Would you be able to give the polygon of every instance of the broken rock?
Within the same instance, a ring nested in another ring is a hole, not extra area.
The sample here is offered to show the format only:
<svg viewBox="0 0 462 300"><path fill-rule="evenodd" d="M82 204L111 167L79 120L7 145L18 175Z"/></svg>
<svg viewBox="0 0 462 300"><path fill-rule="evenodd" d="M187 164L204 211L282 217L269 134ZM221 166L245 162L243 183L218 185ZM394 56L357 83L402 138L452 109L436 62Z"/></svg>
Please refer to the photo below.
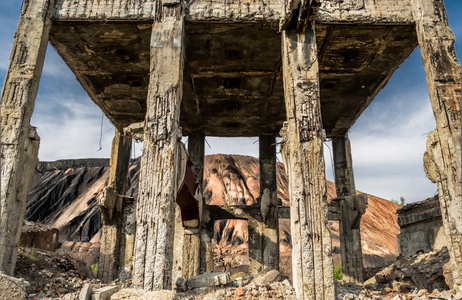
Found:
<svg viewBox="0 0 462 300"><path fill-rule="evenodd" d="M27 221L24 221L24 224L22 228L19 246L23 247L32 248L36 248L49 251L54 251L57 249L59 236L59 230L50 226L35 223Z"/></svg>
<svg viewBox="0 0 462 300"><path fill-rule="evenodd" d="M257 275L253 281L257 286L265 286L268 284L272 283L281 279L281 275L279 271L275 270L265 270L263 271Z"/></svg>
<svg viewBox="0 0 462 300"><path fill-rule="evenodd" d="M84 285L79 294L79 300L91 300L91 296L93 291L93 285L88 283Z"/></svg>
<svg viewBox="0 0 462 300"><path fill-rule="evenodd" d="M176 283L176 288L181 291L186 291L187 289L187 281L183 278L180 277L176 280L175 285Z"/></svg>
<svg viewBox="0 0 462 300"><path fill-rule="evenodd" d="M0 288L2 299L26 299L27 294L31 287L29 283L23 279L19 279L0 273Z"/></svg>
<svg viewBox="0 0 462 300"><path fill-rule="evenodd" d="M148 291L137 289L122 289L116 293L111 296L110 300L136 300L140 299L147 300L175 300L179 299L177 295L174 291L167 290L155 291Z"/></svg>
<svg viewBox="0 0 462 300"><path fill-rule="evenodd" d="M107 300L111 299L111 296L116 293L119 289L119 287L117 286L108 286L99 289L93 292L92 296L92 300Z"/></svg>
<svg viewBox="0 0 462 300"><path fill-rule="evenodd" d="M214 286L226 284L230 283L230 277L228 273L224 272L216 272L212 273L209 273L203 274L189 278L187 282L188 287L193 288L209 287Z"/></svg>

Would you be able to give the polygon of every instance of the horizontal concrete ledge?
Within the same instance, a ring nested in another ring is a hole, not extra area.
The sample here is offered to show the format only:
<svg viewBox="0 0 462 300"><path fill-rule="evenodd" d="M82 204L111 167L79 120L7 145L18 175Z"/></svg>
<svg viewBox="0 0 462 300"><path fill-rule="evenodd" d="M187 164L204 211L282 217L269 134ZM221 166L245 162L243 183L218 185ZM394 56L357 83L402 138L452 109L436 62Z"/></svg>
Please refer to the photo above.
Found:
<svg viewBox="0 0 462 300"><path fill-rule="evenodd" d="M121 21L153 21L156 14L156 2L144 0L132 1L115 1L103 0L96 2L92 0L57 0L52 15L53 20L68 21L116 20ZM265 1L261 0L253 1L219 2L215 3L205 0L198 0L187 4L185 19L190 22L249 22L256 23L279 22L284 13L283 1L275 0ZM401 25L414 23L409 4L402 3L398 6L389 5L386 9L380 3L376 5L369 3L367 9L353 7L345 9L331 7L327 8L321 7L318 13L317 22L321 23L338 24L342 23L351 24L382 24Z"/></svg>

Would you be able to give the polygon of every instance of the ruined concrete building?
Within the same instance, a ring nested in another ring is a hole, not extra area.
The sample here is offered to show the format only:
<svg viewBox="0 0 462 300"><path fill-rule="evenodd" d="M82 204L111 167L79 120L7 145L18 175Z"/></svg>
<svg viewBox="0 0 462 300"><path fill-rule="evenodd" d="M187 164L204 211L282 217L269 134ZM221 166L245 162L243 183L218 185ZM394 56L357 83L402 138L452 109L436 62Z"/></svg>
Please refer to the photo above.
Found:
<svg viewBox="0 0 462 300"><path fill-rule="evenodd" d="M102 203L104 222L100 276L107 280L115 277L119 258L119 244L126 243L125 257L132 268L134 287L152 290L172 288L172 270L179 270L173 255L182 256L181 269L185 277L211 271L210 220L229 218L248 219L251 272L255 273L266 267L278 268L278 215L290 216L293 245L293 282L298 299L334 299L334 285L330 235L327 224L329 214L340 220L343 267L347 280L363 281L359 227L359 221L366 205L365 196L355 194L348 130L414 48L420 44L432 106L437 126L429 135L424 161L428 177L438 184L440 205L450 253L456 290L462 285L462 227L460 122L461 72L453 47L454 37L448 25L442 0L240 0L233 1L184 0L25 0L2 93L0 269L9 274L13 272L19 235L27 192L37 160L39 138L29 123L33 110L48 41L54 46L90 96L117 128L111 156L112 175ZM189 158L201 183L204 154L204 136L260 136L261 196L257 205L244 207L200 205L200 219L178 221L176 202L178 173L180 136L189 136ZM131 201L124 196L131 138L124 134L124 130L144 139L139 191L136 207L136 233L121 238L124 207ZM281 148L290 183L290 211L278 210L275 194L275 136L283 137ZM322 142L327 137L333 141L338 199L328 214Z"/></svg>
<svg viewBox="0 0 462 300"><path fill-rule="evenodd" d="M438 250L447 245L447 240L445 235L440 207L438 201L438 196L424 200L409 204L397 210L398 216L398 223L400 227L400 233L398 236L398 247L400 255L407 256L422 252L429 252L434 250Z"/></svg>

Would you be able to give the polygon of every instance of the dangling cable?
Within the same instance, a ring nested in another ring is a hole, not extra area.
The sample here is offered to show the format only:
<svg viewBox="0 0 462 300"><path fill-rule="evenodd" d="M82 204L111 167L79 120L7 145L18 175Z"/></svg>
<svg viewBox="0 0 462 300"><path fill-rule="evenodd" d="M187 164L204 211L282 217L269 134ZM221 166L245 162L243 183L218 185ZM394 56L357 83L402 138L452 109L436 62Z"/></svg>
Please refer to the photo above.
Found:
<svg viewBox="0 0 462 300"><path fill-rule="evenodd" d="M102 141L103 127L104 113L102 113L101 122L100 136L99 143L99 149L97 151L103 150L102 149Z"/></svg>

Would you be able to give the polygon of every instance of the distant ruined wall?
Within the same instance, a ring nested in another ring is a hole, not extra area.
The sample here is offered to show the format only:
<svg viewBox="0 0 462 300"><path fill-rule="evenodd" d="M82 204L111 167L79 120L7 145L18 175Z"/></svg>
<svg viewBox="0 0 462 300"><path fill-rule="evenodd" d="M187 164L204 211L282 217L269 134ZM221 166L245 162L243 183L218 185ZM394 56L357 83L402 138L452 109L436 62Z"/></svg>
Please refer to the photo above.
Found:
<svg viewBox="0 0 462 300"><path fill-rule="evenodd" d="M441 212L438 199L438 196L421 201L409 204L398 210L398 223L401 228L401 232L398 236L398 243L399 253L404 256L409 256L414 254L419 251L428 252L435 250L440 250L442 247L447 245L447 242L443 226Z"/></svg>

